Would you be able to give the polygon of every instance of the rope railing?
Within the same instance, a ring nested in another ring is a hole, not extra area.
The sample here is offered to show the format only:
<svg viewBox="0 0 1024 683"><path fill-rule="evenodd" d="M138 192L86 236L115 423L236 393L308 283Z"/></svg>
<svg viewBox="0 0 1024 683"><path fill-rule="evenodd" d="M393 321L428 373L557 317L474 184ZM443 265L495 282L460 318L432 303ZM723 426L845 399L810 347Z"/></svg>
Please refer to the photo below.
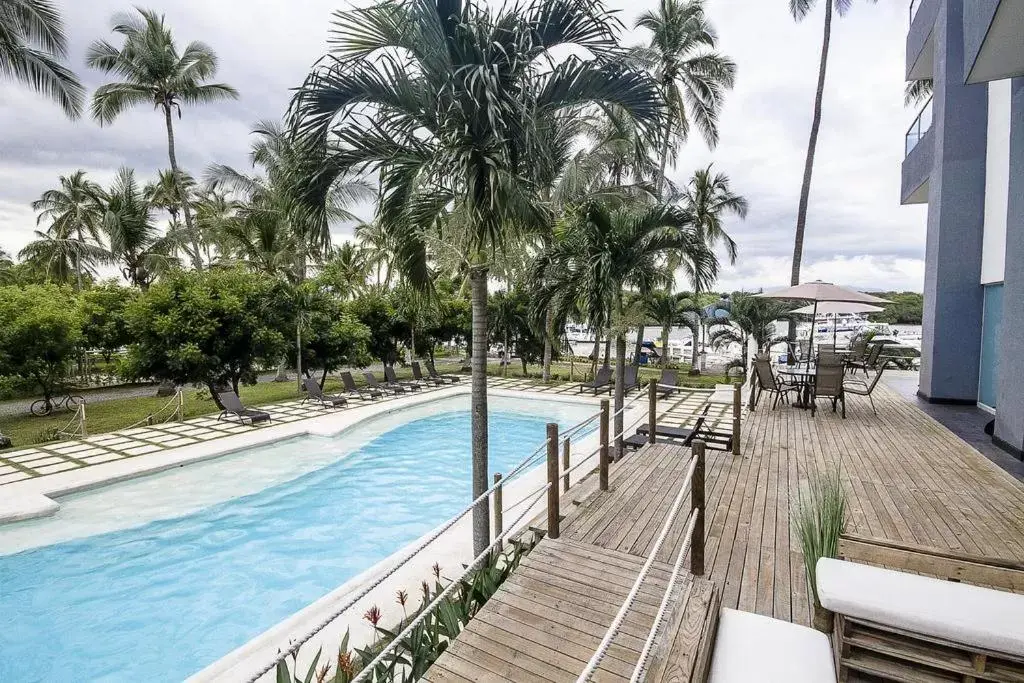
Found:
<svg viewBox="0 0 1024 683"><path fill-rule="evenodd" d="M375 658L368 663L352 681L352 683L361 683L373 675L374 670L396 646L402 643L408 636L455 588L459 586L464 578L472 571L517 528L532 506L524 510L508 529L498 534L496 538L479 554L468 564L458 578L454 579L425 606L416 617L379 652ZM549 481L536 496L533 502L537 503L553 484Z"/></svg>
<svg viewBox="0 0 1024 683"><path fill-rule="evenodd" d="M184 396L183 392L180 388L175 391L174 396L163 406L159 409L148 415L144 418L122 429L131 429L144 424L149 425L153 425L157 417L169 407L174 404L175 408L168 417L160 422L168 422L175 418L179 421L184 420Z"/></svg>
<svg viewBox="0 0 1024 683"><path fill-rule="evenodd" d="M616 614L604 637L583 671L577 679L575 683L587 683L607 653L612 641L617 634L627 615L635 602L641 587L648 575L676 517L687 494L699 460L695 456L690 466L663 524L658 536L632 586L624 602Z"/></svg>
<svg viewBox="0 0 1024 683"><path fill-rule="evenodd" d="M694 531L700 511L692 508L688 521L684 539L684 543L677 554L671 574L653 624L640 654L637 664L630 679L630 683L640 683L645 675L649 657L655 641L659 635L670 600L681 570L684 559L691 545Z"/></svg>
<svg viewBox="0 0 1024 683"><path fill-rule="evenodd" d="M59 435L71 437L81 436L83 438L88 436L86 425L85 412L85 403L83 399L77 406L74 414L65 426L57 431ZM72 431L71 426L77 423L77 427Z"/></svg>

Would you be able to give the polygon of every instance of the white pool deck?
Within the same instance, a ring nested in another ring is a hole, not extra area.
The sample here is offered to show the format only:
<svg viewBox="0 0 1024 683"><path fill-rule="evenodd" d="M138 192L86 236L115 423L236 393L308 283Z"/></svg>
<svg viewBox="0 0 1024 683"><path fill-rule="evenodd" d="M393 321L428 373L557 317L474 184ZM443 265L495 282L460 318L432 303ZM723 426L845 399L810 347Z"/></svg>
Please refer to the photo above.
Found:
<svg viewBox="0 0 1024 683"><path fill-rule="evenodd" d="M265 427L245 427L207 417L128 430L47 446L48 458L60 458L71 465L48 472L38 462L38 447L1 455L6 462L35 463L34 474L0 486L0 533L3 523L54 515L60 508L59 497L207 460L299 435L333 435L365 421L415 406L470 393L469 377L464 377L460 383L366 402L354 401L347 409L331 411L295 401L260 408L272 413L273 425ZM442 576L455 576L472 557L470 515L466 515L428 547L316 635L300 652L300 671L321 645L330 660L345 631L351 631L353 644L368 642L374 634L362 615L374 604L383 612L383 623L396 623L403 613L395 598L398 589L408 592L410 609L419 604L422 581L433 580L431 568L437 562L442 568ZM193 676L190 681L245 680L298 638L323 621L362 588L392 566L406 551L402 549ZM567 401L592 405L596 414L601 397L577 393L577 385L564 384L547 386L528 380L490 378L489 394L498 397ZM542 460L538 466L505 486L504 497L506 509L543 484L545 474ZM571 464L590 458L596 468L597 431L572 443ZM646 412L646 400L637 400L625 413L627 425L641 418ZM573 484L594 468L582 466L572 474ZM508 525L525 509L522 505L504 516ZM523 524L544 506L538 501L535 509L522 517ZM260 680L274 680L272 671Z"/></svg>

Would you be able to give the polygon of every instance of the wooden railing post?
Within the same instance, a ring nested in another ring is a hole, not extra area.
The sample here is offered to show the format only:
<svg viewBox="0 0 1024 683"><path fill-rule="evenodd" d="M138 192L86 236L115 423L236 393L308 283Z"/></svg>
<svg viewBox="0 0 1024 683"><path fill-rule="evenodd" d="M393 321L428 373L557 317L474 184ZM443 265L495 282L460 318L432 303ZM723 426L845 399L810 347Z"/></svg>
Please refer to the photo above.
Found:
<svg viewBox="0 0 1024 683"><path fill-rule="evenodd" d="M503 488L500 484L502 477L502 473L494 473L494 483L497 485L493 492L494 519L495 533L495 537L500 536L503 531Z"/></svg>
<svg viewBox="0 0 1024 683"><path fill-rule="evenodd" d="M741 384L734 384L733 397L733 428L732 455L740 455L741 423L742 399L741 394Z"/></svg>
<svg viewBox="0 0 1024 683"><path fill-rule="evenodd" d="M549 538L554 539L559 538L560 516L559 465L558 432L558 423L547 423L547 480L549 484L547 491L547 533Z"/></svg>
<svg viewBox="0 0 1024 683"><path fill-rule="evenodd" d="M88 436L86 424L85 409L85 404L84 399L80 406L80 426L81 436L84 438Z"/></svg>
<svg viewBox="0 0 1024 683"><path fill-rule="evenodd" d="M563 492L568 492L570 485L570 476L569 472L570 466L570 460L571 450L570 437L567 436L563 441L562 448L562 488Z"/></svg>
<svg viewBox="0 0 1024 683"><path fill-rule="evenodd" d="M704 526L705 504L705 442L696 439L692 445L692 455L696 463L691 481L691 509L696 516L690 550L690 570L693 575L702 576L704 572L705 538Z"/></svg>
<svg viewBox="0 0 1024 683"><path fill-rule="evenodd" d="M604 491L609 491L609 419L610 411L608 399L602 399L601 404L600 431L599 472L599 490Z"/></svg>
<svg viewBox="0 0 1024 683"><path fill-rule="evenodd" d="M656 428L657 406L657 380L653 379L649 383L648 430L648 443L653 445L656 441Z"/></svg>

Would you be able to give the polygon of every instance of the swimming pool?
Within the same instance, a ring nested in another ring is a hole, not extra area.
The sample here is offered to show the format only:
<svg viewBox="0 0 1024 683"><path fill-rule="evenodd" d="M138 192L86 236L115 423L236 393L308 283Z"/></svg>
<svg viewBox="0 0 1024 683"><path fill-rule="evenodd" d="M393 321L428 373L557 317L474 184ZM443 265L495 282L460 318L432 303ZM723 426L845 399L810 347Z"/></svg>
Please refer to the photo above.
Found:
<svg viewBox="0 0 1024 683"><path fill-rule="evenodd" d="M57 517L0 528L0 563L0 680L33 681L133 680L174 681L187 677L421 536L462 508L470 499L470 439L468 397L462 396L421 406L419 416L400 424L366 424L333 437L298 437L220 459L64 498ZM594 406L522 399L491 399L490 460L492 471L507 471L543 441L546 421L558 421L564 427L592 414Z"/></svg>

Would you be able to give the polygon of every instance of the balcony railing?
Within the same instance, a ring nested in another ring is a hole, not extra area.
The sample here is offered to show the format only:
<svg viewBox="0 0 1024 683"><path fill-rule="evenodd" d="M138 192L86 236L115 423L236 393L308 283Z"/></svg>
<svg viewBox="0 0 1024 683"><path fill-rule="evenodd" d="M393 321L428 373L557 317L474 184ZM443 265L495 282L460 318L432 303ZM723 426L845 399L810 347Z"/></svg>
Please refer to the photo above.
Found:
<svg viewBox="0 0 1024 683"><path fill-rule="evenodd" d="M905 142L905 157L908 156L911 152L930 129L932 122L932 99L930 97L906 133Z"/></svg>
<svg viewBox="0 0 1024 683"><path fill-rule="evenodd" d="M909 11L909 23L912 24L917 12L921 5L923 0L911 0Z"/></svg>

